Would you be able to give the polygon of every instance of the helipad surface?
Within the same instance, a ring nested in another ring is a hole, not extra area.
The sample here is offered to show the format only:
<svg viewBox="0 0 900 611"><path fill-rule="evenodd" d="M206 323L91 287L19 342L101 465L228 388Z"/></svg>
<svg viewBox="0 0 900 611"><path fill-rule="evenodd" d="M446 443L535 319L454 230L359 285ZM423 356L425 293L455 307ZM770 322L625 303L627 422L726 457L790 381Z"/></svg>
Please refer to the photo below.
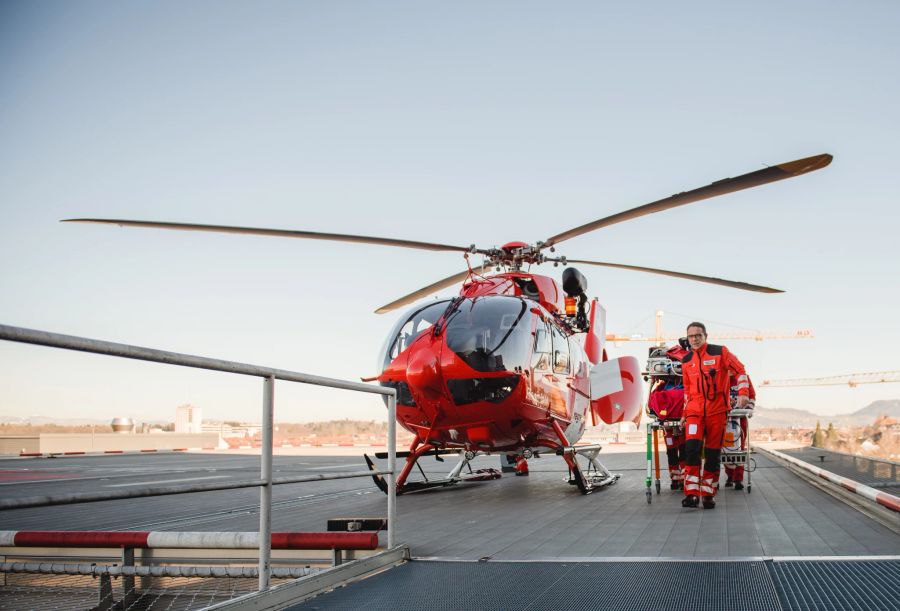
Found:
<svg viewBox="0 0 900 611"><path fill-rule="evenodd" d="M757 454L752 493L722 489L716 510L682 509L679 493L664 489L648 506L644 492L645 463L642 453L601 454L607 467L623 474L620 482L586 497L564 482L566 474L562 460L552 456L533 461L530 477L505 476L499 480L420 492L398 497L397 541L409 544L413 556L467 559L521 560L625 557L632 558L733 558L801 556L863 556L900 554L900 535L800 479L786 469ZM184 484L249 479L258 476L258 456L199 453L0 460L0 494L5 498L120 489L161 483ZM249 531L258 529L258 491L248 489L7 511L0 512L0 530L200 530ZM385 516L385 496L366 478L277 486L274 494L273 531L323 531L329 518ZM356 471L363 466L361 458L350 456L289 456L275 458L275 476ZM429 475L449 471L453 458L422 460ZM476 466L499 466L498 457L483 457Z"/></svg>

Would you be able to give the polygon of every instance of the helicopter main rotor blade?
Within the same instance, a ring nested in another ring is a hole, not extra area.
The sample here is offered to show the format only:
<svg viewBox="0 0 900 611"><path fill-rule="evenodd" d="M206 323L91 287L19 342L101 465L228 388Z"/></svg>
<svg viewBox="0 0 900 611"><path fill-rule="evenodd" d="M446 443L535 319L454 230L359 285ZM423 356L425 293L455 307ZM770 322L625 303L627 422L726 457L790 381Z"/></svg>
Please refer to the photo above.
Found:
<svg viewBox="0 0 900 611"><path fill-rule="evenodd" d="M613 268L645 272L701 282L723 286L749 291L767 293L783 293L783 290L751 284L743 282L733 281L713 277L703 276L653 268L614 263L582 260L567 259L566 264L582 264L609 267Z"/></svg>
<svg viewBox="0 0 900 611"><path fill-rule="evenodd" d="M383 314L414 302L432 293L454 285L464 281L470 272L468 271L455 274L418 290L379 308L374 312L378 314ZM490 264L484 265L472 268L472 271L478 274L483 274L488 272L494 267Z"/></svg>
<svg viewBox="0 0 900 611"><path fill-rule="evenodd" d="M368 236L304 231L198 224L112 219L77 218L79 219L65 219L61 222L69 222L110 224L124 226L176 230L258 235L362 243L435 251L454 251L469 252L470 248L466 247L425 242Z"/></svg>
<svg viewBox="0 0 900 611"><path fill-rule="evenodd" d="M830 164L833 158L829 153L815 156L776 165L752 172L733 178L727 178L694 190L680 193L667 198L612 215L553 236L544 242L542 246L549 247L568 239L605 227L618 223L683 205L797 176L824 168Z"/></svg>

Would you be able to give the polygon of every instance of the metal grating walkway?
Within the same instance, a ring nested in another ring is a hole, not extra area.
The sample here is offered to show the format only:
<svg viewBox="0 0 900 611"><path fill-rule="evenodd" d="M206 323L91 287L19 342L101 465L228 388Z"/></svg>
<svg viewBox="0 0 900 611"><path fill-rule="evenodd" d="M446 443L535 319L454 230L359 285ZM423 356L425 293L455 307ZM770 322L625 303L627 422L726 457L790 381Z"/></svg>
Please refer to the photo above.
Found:
<svg viewBox="0 0 900 611"><path fill-rule="evenodd" d="M769 566L783 609L793 611L845 611L858 610L862 611L900 609L900 561L792 561L771 563Z"/></svg>
<svg viewBox="0 0 900 611"><path fill-rule="evenodd" d="M413 561L359 583L345 587L290 608L297 610L354 610L358 609L396 611L430 609L461 609L485 611L564 609L571 611L603 609L617 611L643 611L649 609L689 609L699 611L726 609L734 611L770 610L779 608L778 597L763 561L729 562L500 562L485 563Z"/></svg>
<svg viewBox="0 0 900 611"><path fill-rule="evenodd" d="M466 609L472 611L565 609L569 611L601 609L616 611L642 611L648 609L688 609L699 611L789 610L830 611L888 609L900 609L900 560L834 560L778 561L748 560L742 561L562 562L463 562L415 561L289 608L293 610L321 610L420 611L424 609Z"/></svg>

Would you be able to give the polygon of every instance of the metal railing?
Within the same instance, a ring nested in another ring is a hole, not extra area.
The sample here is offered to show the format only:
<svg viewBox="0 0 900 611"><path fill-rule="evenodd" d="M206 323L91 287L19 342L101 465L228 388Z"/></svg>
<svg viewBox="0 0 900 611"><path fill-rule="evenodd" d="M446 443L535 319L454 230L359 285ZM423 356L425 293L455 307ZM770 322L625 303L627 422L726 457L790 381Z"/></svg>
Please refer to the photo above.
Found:
<svg viewBox="0 0 900 611"><path fill-rule="evenodd" d="M821 478L857 495L868 499L900 515L900 497L876 489L869 486L819 467L800 459L776 450L759 447L763 452L778 459Z"/></svg>
<svg viewBox="0 0 900 611"><path fill-rule="evenodd" d="M4 325L0 325L0 340L4 340L180 366L259 377L263 378L262 431L260 479L227 484L179 487L151 488L120 493L65 495L24 499L4 501L0 508L28 507L140 497L234 488L260 487L259 566L259 590L265 590L269 586L271 550L271 510L273 485L323 479L339 479L371 476L370 471L310 477L272 479L274 396L275 380L280 380L383 395L387 397L388 409L388 470L377 472L386 476L388 485L387 504L387 536L389 549L395 548L396 506L395 472L396 466L396 390L392 388L347 381L261 366L165 351L155 349Z"/></svg>

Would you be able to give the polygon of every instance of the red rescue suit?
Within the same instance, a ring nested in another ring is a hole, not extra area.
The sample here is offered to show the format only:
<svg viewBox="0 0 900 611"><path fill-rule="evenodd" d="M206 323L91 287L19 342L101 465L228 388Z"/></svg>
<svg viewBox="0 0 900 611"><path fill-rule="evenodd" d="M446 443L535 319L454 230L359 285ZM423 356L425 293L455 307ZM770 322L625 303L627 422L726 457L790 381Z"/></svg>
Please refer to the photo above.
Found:
<svg viewBox="0 0 900 611"><path fill-rule="evenodd" d="M527 460L522 456L516 456L515 473L516 476L529 476L529 468Z"/></svg>
<svg viewBox="0 0 900 611"><path fill-rule="evenodd" d="M679 425L674 426L665 426L664 431L668 464L672 489L683 489L684 473L684 428ZM679 343L667 349L666 356L673 360L681 362L688 353ZM682 404L662 415L671 420L680 420L683 414L684 394L683 388L681 386L679 399Z"/></svg>
<svg viewBox="0 0 900 611"><path fill-rule="evenodd" d="M652 389L649 398L648 405L651 412L662 424L665 438L667 458L672 490L683 487L682 452L684 441L683 428L679 422L683 414L684 402L684 389L680 386L666 389L667 384L665 380L660 380L658 384Z"/></svg>
<svg viewBox="0 0 900 611"><path fill-rule="evenodd" d="M730 407L730 376L735 376L739 395L749 396L749 381L742 363L724 346L705 344L696 351L690 351L683 359L682 369L686 404L685 408L684 491L686 496L715 497L720 469L720 455L724 436L727 412ZM701 452L705 447L705 459L701 478Z"/></svg>

